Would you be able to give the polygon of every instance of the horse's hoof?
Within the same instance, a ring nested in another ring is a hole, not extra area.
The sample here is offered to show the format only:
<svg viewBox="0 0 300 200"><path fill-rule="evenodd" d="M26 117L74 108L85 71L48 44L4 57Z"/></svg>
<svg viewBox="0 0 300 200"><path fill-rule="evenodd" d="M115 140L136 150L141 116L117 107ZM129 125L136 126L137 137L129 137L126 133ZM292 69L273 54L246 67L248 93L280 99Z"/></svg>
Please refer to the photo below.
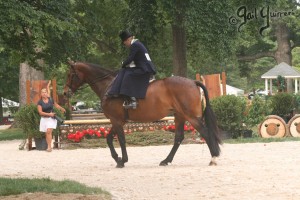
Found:
<svg viewBox="0 0 300 200"><path fill-rule="evenodd" d="M124 162L123 162L121 157L118 157L117 165L116 168L123 168L124 166Z"/></svg>
<svg viewBox="0 0 300 200"><path fill-rule="evenodd" d="M169 164L167 162L163 162L163 161L158 165L161 166L167 166Z"/></svg>
<svg viewBox="0 0 300 200"><path fill-rule="evenodd" d="M116 168L124 168L124 163L118 163L116 166Z"/></svg>
<svg viewBox="0 0 300 200"><path fill-rule="evenodd" d="M217 166L217 163L216 162L212 162L212 160L209 164L209 166Z"/></svg>

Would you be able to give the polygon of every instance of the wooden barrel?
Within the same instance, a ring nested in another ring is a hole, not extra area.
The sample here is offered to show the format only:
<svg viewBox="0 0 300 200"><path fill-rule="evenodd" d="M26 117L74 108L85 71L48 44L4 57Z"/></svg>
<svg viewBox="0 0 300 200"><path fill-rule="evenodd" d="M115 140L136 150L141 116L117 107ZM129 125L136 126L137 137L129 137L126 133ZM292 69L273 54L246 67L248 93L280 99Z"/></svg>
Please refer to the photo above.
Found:
<svg viewBox="0 0 300 200"><path fill-rule="evenodd" d="M266 117L266 118L259 126L259 128L258 133L264 138L278 138L286 136L288 131L287 132L287 127L285 122L281 117L274 115L270 115Z"/></svg>
<svg viewBox="0 0 300 200"><path fill-rule="evenodd" d="M293 136L294 137L300 137L300 115L296 115L290 119L287 126L288 127L288 131L289 135Z"/></svg>

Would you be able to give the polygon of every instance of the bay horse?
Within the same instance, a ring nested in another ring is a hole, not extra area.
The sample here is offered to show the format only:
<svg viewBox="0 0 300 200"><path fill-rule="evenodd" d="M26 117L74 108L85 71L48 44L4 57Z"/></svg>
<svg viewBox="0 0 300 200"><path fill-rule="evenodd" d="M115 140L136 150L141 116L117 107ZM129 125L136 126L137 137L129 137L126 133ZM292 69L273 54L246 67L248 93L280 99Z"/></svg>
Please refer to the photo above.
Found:
<svg viewBox="0 0 300 200"><path fill-rule="evenodd" d="M100 98L103 111L105 115L111 122L112 127L110 132L107 136L107 144L110 149L111 155L117 164L117 168L124 168L124 163L128 162L128 157L126 147L126 142L123 127L128 120L139 122L151 122L159 120L166 116L171 112L174 112L175 132L175 137L173 146L168 156L164 160L160 162L159 166L165 166L172 162L176 152L184 138L184 124L187 121L196 129L205 140L211 153L212 158L209 165L216 165L216 159L220 154L220 144L222 143L219 137L219 130L217 126L215 114L213 112L210 104L206 87L200 82L177 76L174 76L151 82L147 90L145 99L138 99L138 105L137 109L128 109L127 114L123 106L123 98L113 98L106 95L108 89L117 73L94 64L82 62L73 62L69 61L70 67L67 77L66 83L64 87L64 94L69 96L84 84L87 83L98 96ZM113 145L113 139L116 134L117 136L123 157L119 157ZM204 113L202 109L201 95L199 87L203 90L206 102Z"/></svg>

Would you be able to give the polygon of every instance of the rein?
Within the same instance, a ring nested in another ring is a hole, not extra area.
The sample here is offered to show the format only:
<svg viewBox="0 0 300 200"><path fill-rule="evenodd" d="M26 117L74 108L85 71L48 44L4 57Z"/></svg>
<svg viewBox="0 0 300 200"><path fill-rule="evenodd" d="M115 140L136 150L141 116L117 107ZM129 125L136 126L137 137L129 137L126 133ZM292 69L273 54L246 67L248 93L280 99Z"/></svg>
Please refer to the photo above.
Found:
<svg viewBox="0 0 300 200"><path fill-rule="evenodd" d="M113 71L98 77L97 77L91 81L87 79L86 78L86 82L84 84L88 83L89 85L87 85L84 87L81 86L81 87L76 90L81 90L87 88L90 84L90 86L91 86L104 79L105 79L111 75L116 73L118 70L117 71ZM73 79L74 75L78 80L82 81L78 75L76 71L76 70L73 65L71 65L72 71L72 75L70 84L66 85L70 88L72 88ZM76 62L74 65L76 66Z"/></svg>

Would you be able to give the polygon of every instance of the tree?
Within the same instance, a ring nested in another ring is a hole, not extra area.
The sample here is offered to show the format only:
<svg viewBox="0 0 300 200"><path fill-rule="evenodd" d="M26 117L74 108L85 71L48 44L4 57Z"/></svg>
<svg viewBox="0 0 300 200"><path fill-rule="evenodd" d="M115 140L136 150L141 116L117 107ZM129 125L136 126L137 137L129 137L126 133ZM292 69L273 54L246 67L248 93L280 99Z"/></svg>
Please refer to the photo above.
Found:
<svg viewBox="0 0 300 200"><path fill-rule="evenodd" d="M208 54L216 60L220 62L232 52L232 47L231 43L234 38L233 30L227 22L227 12L229 12L229 1L218 1L208 2L203 0L175 1L166 1L156 0L138 1L128 0L130 11L125 21L130 27L138 33L142 33L143 37L147 38L151 37L156 43L161 41L163 38L157 38L160 31L165 31L167 26L171 29L171 33L168 37L172 38L173 56L173 73L176 75L187 76L187 71L188 63L195 64L200 63L197 56L201 53L206 55ZM201 49L203 52L197 52L192 49Z"/></svg>
<svg viewBox="0 0 300 200"><path fill-rule="evenodd" d="M121 55L121 48L120 41L118 37L119 32L123 24L122 18L124 13L128 10L128 4L123 0L76 0L74 6L74 16L79 23L88 31L88 41L86 45L88 46L88 51L86 57L90 62L99 63L104 67L111 68L119 68L122 60L120 59Z"/></svg>
<svg viewBox="0 0 300 200"><path fill-rule="evenodd" d="M292 66L292 59L293 61L292 53L293 49L300 46L300 24L298 19L300 14L300 10L298 9L299 3L294 0L287 1L277 0L271 3L264 1L259 1L259 3L255 5L242 6L238 8L238 13L241 17L244 24L240 25L241 29L240 40L239 39L241 45L237 48L238 61L253 61L267 57L274 59L277 64L284 62ZM250 21L248 18L249 23L243 19L252 12L257 15L259 19L256 21ZM291 91L292 84L288 81L288 91ZM256 12L252 11L256 8ZM249 68L244 70L250 70Z"/></svg>
<svg viewBox="0 0 300 200"><path fill-rule="evenodd" d="M3 116L2 99L1 97L9 99L14 101L18 101L18 91L17 89L19 84L18 75L16 72L19 68L17 66L13 67L10 67L9 62L9 55L6 55L8 54L4 52L0 53L0 64L1 62L0 71L0 86L1 84L0 91L0 120Z"/></svg>
<svg viewBox="0 0 300 200"><path fill-rule="evenodd" d="M82 56L86 50L84 43L86 36L86 30L72 17L71 8L71 3L69 0L55 1L47 0L43 1L39 0L9 0L5 1L0 1L0 12L1 16L0 23L1 27L0 34L0 46L7 51L12 53L14 59L18 59L19 63L26 62L33 66L41 68L36 63L38 59L43 59L46 65L54 67L62 61L66 61L68 57L75 58Z"/></svg>
<svg viewBox="0 0 300 200"><path fill-rule="evenodd" d="M8 67L14 68L16 62L20 67L20 86L23 87L25 84L23 78L27 80L37 76L36 70L29 68L33 67L43 72L46 68L51 67L55 68L61 63L66 62L68 58L76 59L83 58L86 53L86 31L75 19L72 15L72 5L70 0L55 1L47 0L8 0L6 1L0 1L0 27L0 52L6 52L10 60L14 60L14 66L9 63ZM20 104L24 103L24 88L21 88L20 91ZM37 75L42 78L43 75Z"/></svg>

